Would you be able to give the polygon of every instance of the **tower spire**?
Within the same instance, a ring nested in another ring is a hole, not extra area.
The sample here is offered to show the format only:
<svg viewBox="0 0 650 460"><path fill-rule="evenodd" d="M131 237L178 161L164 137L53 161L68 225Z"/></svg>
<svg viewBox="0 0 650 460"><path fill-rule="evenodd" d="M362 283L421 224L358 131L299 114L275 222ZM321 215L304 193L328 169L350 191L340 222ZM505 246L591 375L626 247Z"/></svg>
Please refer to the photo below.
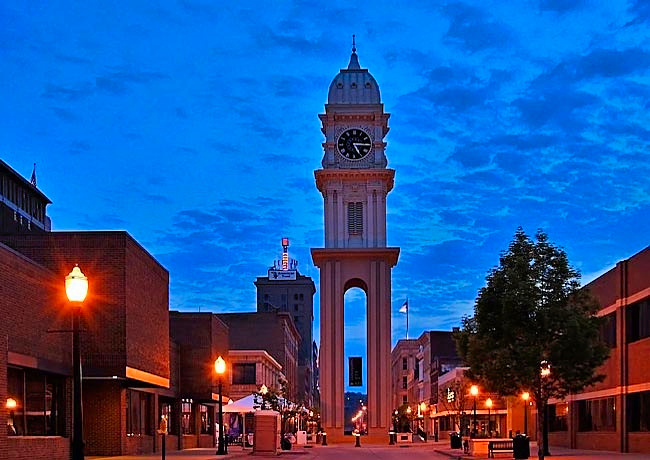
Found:
<svg viewBox="0 0 650 460"><path fill-rule="evenodd" d="M356 50L355 35L353 33L352 38L352 52L349 64L347 69L350 70L359 70L361 69L356 52Z"/></svg>

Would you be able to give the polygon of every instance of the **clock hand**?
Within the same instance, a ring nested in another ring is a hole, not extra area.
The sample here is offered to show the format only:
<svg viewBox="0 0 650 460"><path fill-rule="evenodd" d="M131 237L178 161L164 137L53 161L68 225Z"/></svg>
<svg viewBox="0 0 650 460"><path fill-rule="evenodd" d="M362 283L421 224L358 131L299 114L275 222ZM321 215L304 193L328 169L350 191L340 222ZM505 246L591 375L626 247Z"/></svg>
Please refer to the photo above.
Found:
<svg viewBox="0 0 650 460"><path fill-rule="evenodd" d="M360 150L359 149L360 146L363 147L365 146L370 147L371 144L363 143L353 143L353 145L355 148L357 152L357 153L361 154Z"/></svg>

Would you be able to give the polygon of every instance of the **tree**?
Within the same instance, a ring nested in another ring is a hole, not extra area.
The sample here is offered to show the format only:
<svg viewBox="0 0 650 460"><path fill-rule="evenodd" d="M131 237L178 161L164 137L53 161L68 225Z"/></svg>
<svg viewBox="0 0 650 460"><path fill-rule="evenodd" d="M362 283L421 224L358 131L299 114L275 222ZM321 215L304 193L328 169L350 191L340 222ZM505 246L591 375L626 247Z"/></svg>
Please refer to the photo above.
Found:
<svg viewBox="0 0 650 460"><path fill-rule="evenodd" d="M451 420L454 430L457 425L459 430L462 435L465 427L463 420L469 399L470 382L463 376L449 382L449 385L443 388L439 388L438 395L439 406L443 409L451 414Z"/></svg>
<svg viewBox="0 0 650 460"><path fill-rule="evenodd" d="M284 444L285 441L285 434L287 431L287 426L291 420L296 420L296 417L300 416L306 413L303 406L287 400L284 396L287 392L287 381L281 378L279 381L280 388L266 388L265 385L263 390L254 393L254 402L253 407L257 409L272 410L279 412L280 416L280 421L281 439ZM290 444L282 448L291 448Z"/></svg>
<svg viewBox="0 0 650 460"><path fill-rule="evenodd" d="M546 449L542 429L545 425L546 406L550 397L562 398L604 379L594 371L607 359L609 350L600 338L601 319L594 316L600 306L587 290L580 288L580 274L569 265L566 252L549 242L546 234L539 230L534 242L519 227L506 253L502 253L499 266L491 270L486 279L486 286L480 290L474 306L474 317L464 317L462 330L455 336L459 353L469 367L468 377L479 381L489 389L504 396L515 395L523 391L528 391L538 407L538 458L543 460Z"/></svg>

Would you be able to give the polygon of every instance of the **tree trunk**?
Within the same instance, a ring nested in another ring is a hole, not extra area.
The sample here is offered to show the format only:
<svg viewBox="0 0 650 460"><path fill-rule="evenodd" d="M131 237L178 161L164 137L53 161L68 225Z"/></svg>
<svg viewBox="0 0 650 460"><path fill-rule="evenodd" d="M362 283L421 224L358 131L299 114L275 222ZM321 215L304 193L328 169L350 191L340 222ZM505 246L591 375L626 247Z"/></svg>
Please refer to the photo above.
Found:
<svg viewBox="0 0 650 460"><path fill-rule="evenodd" d="M540 403L537 407L537 426L536 428L537 436L538 456L538 460L544 460L544 456L543 433L544 416L544 412L545 403Z"/></svg>

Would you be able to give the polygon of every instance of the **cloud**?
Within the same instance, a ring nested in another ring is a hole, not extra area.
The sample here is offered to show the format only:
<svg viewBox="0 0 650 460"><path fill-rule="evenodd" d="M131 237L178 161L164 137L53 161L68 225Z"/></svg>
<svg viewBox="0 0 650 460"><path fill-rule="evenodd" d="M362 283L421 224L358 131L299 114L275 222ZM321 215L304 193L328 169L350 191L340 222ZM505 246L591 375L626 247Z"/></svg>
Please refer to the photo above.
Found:
<svg viewBox="0 0 650 460"><path fill-rule="evenodd" d="M484 11L476 7L461 3L451 3L440 9L444 14L450 17L451 21L446 36L446 42L457 44L473 53L492 48L496 48L512 42L513 38L512 33L509 28L494 18L489 17Z"/></svg>

